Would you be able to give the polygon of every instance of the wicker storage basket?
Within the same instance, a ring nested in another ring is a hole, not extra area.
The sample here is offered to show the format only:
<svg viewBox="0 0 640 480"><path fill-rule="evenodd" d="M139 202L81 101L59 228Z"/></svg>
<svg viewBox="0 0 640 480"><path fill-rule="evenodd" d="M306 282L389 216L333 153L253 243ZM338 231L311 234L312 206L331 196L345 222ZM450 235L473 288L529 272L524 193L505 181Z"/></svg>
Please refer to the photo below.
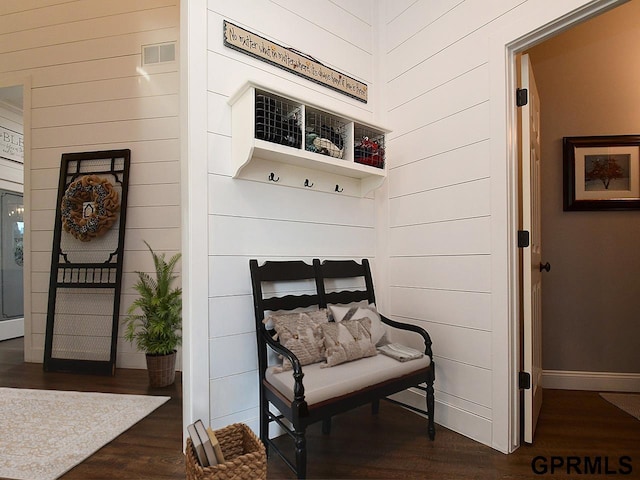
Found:
<svg viewBox="0 0 640 480"><path fill-rule="evenodd" d="M257 479L266 480L267 476L266 451L263 444L248 426L237 422L214 432L220 444L225 459L225 463L207 467L202 467L198 461L190 438L187 438L186 453L186 480L250 480Z"/></svg>

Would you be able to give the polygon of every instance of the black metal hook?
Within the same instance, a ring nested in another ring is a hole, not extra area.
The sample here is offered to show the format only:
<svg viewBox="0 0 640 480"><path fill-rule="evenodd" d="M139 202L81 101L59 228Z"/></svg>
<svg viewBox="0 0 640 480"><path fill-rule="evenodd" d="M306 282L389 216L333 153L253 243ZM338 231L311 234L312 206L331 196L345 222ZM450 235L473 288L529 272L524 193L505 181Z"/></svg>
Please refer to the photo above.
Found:
<svg viewBox="0 0 640 480"><path fill-rule="evenodd" d="M308 179L305 179L304 185L305 187L309 187L309 188L314 186L314 183L310 183Z"/></svg>
<svg viewBox="0 0 640 480"><path fill-rule="evenodd" d="M272 172L271 172L268 178L269 181L278 182L280 179L280 177L278 177L276 178L274 173Z"/></svg>
<svg viewBox="0 0 640 480"><path fill-rule="evenodd" d="M338 184L336 184L335 188L335 192L339 192L340 193L344 191L344 188L340 188Z"/></svg>

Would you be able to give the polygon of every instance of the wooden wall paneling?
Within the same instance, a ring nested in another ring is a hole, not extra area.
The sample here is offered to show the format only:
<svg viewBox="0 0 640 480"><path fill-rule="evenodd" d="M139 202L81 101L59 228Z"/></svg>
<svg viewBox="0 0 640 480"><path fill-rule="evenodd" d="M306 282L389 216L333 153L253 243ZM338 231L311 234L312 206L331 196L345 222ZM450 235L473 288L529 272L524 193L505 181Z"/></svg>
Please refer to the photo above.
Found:
<svg viewBox="0 0 640 480"><path fill-rule="evenodd" d="M180 206L145 206L143 207L132 207L128 209L127 218L127 227L132 229L141 228L180 228L181 224L181 217Z"/></svg>
<svg viewBox="0 0 640 480"><path fill-rule="evenodd" d="M453 359L458 362L490 370L491 368L491 332L471 329L463 327L427 321L423 322L416 322L428 331L434 343L438 345L438 357ZM471 396L465 398L472 399L475 397Z"/></svg>
<svg viewBox="0 0 640 480"><path fill-rule="evenodd" d="M451 255L447 256L390 257L389 262L389 285L400 287L427 288L487 293L491 293L491 283L490 260L489 255Z"/></svg>
<svg viewBox="0 0 640 480"><path fill-rule="evenodd" d="M257 353L255 347L255 332L223 337L210 338L210 365L211 379L220 378L243 373L255 371L257 363ZM238 355L237 352L242 352L242 355Z"/></svg>
<svg viewBox="0 0 640 480"><path fill-rule="evenodd" d="M123 121L119 122L96 124L85 124L32 130L32 144L34 148L43 148L73 145L88 145L143 141L168 138L178 138L179 132L178 126L179 122L177 117L160 118Z"/></svg>
<svg viewBox="0 0 640 480"><path fill-rule="evenodd" d="M120 78L137 77L140 82L144 79L148 81L158 75L175 72L177 68L176 62L169 62L148 66L144 69L141 68L141 47L140 50L124 56L91 59L84 62L58 65L50 65L32 69L34 80L32 85L35 90L46 87L66 85L70 83L77 84ZM166 42L172 39L165 39Z"/></svg>
<svg viewBox="0 0 640 480"><path fill-rule="evenodd" d="M258 183L211 175L209 179L209 214L230 216L281 219L319 223L367 227L371 229L374 225L374 205L370 200L361 198L355 199L338 195L312 191L283 188L272 183Z"/></svg>
<svg viewBox="0 0 640 480"><path fill-rule="evenodd" d="M57 198L57 191L51 188L49 189L31 189L31 206L32 210L42 210L51 209L51 206L56 204Z"/></svg>
<svg viewBox="0 0 640 480"><path fill-rule="evenodd" d="M90 124L128 120L171 117L177 117L179 113L178 98L176 93L165 94L159 93L151 96L91 102L88 106L86 102L48 107L41 107L33 110L32 121L32 128L38 128L84 124Z"/></svg>
<svg viewBox="0 0 640 480"><path fill-rule="evenodd" d="M148 185L137 185L131 192L129 199L129 206L133 207L156 206L180 206L180 184L150 184Z"/></svg>
<svg viewBox="0 0 640 480"><path fill-rule="evenodd" d="M35 230L31 232L31 252L50 252L53 239L53 232L50 230Z"/></svg>
<svg viewBox="0 0 640 480"><path fill-rule="evenodd" d="M407 256L434 255L455 255L490 254L490 218L486 217L462 219L447 222L415 225L391 228L389 232L389 254L396 256L400 255Z"/></svg>
<svg viewBox="0 0 640 480"><path fill-rule="evenodd" d="M397 138L424 125L428 125L465 109L487 101L489 89L489 70L487 65L482 65L459 76L444 84L438 86L419 95L409 102L398 106L390 110L388 114L388 123L394 126L393 131L389 138Z"/></svg>
<svg viewBox="0 0 640 480"><path fill-rule="evenodd" d="M489 155L489 144L487 140L467 144L411 162L398 167L389 169L387 180L390 200L403 195L408 195L431 190L441 187L483 179L488 179L490 174Z"/></svg>
<svg viewBox="0 0 640 480"><path fill-rule="evenodd" d="M315 28L329 31L340 40L356 47L361 50L361 54L372 55L374 38L372 34L371 23L365 21L357 15L349 14L345 15L345 10L340 6L329 0L315 0L313 15L309 15L308 7L297 0L276 0L273 2L285 10L303 18ZM307 39L298 38L295 42L307 42L308 47L318 49L318 46L313 46L313 34ZM364 8L363 12L371 13L371 9ZM293 48L301 48L292 43ZM349 64L345 63L348 68L353 68ZM368 78L372 78L371 74Z"/></svg>
<svg viewBox="0 0 640 480"><path fill-rule="evenodd" d="M389 160L389 167L392 168L440 153L450 151L458 147L482 141L490 137L489 124L486 120L491 106L486 102L467 109L429 125L424 126L399 138L391 138L388 142L394 154Z"/></svg>
<svg viewBox="0 0 640 480"><path fill-rule="evenodd" d="M12 52L0 54L0 62L11 65L17 70L26 70L64 63L85 62L97 58L121 55L139 54L141 50L141 45L165 42L169 39L178 39L178 28L160 30L152 30L145 32L88 40L81 42L43 47L23 52Z"/></svg>
<svg viewBox="0 0 640 480"><path fill-rule="evenodd" d="M485 179L452 185L398 197L389 200L390 227L394 227L437 222L467 218L486 216L490 216L490 181Z"/></svg>
<svg viewBox="0 0 640 480"><path fill-rule="evenodd" d="M486 331L491 331L491 297L489 293L425 288L405 287L391 287L389 313L391 315L457 326Z"/></svg>
<svg viewBox="0 0 640 480"><path fill-rule="evenodd" d="M211 381L211 395L210 410L214 415L222 417L253 409L258 402L258 385L259 381L257 371L254 371L241 373L227 377L218 378Z"/></svg>
<svg viewBox="0 0 640 480"><path fill-rule="evenodd" d="M26 0L18 5L5 5L4 15L0 16L0 31L8 32L37 29L61 22L70 23L82 21L87 19L121 15L139 10L148 10L164 6L177 6L176 0L139 0L132 2L125 0L112 0L108 2L96 2L92 0L80 0L72 2Z"/></svg>
<svg viewBox="0 0 640 480"><path fill-rule="evenodd" d="M370 6L370 2L367 0L334 0L332 2L348 13L370 26L373 25L373 12Z"/></svg>
<svg viewBox="0 0 640 480"><path fill-rule="evenodd" d="M491 370L467 364L439 356L434 359L436 366L436 378L438 378L438 390L442 391L454 396L473 401L486 407L491 407L491 393L492 387L491 374Z"/></svg>
<svg viewBox="0 0 640 480"><path fill-rule="evenodd" d="M236 169L232 160L231 151L231 137L227 135L208 133L208 155L207 153L208 162L207 172L210 174L232 177L235 173Z"/></svg>
<svg viewBox="0 0 640 480"><path fill-rule="evenodd" d="M353 227L338 225L327 225L302 222L217 216L210 218L209 237L210 251L218 255L244 255L252 253L259 256L300 256L311 255L323 257L339 252L345 255L353 255L357 257L371 256L374 252L374 228Z"/></svg>
<svg viewBox="0 0 640 480"><path fill-rule="evenodd" d="M458 76L470 71L488 62L487 43L485 31L479 30L438 52L433 55L426 61L417 63L412 69L405 72L388 72L388 88L385 95L389 106L395 106L406 103L420 94L433 89L452 80Z"/></svg>
<svg viewBox="0 0 640 480"><path fill-rule="evenodd" d="M400 45L393 51L393 55L386 55L386 63L388 70L388 80L401 73L409 70L419 63L427 59L443 49L470 34L480 26L486 25L524 0L497 0L488 4L471 2L465 2L459 7L449 11L425 28L419 31L407 41ZM410 15L410 9L405 12Z"/></svg>
<svg viewBox="0 0 640 480"><path fill-rule="evenodd" d="M213 297L209 299L209 327L211 336L216 337L221 337L246 333L251 333L255 332L255 319L253 315L253 299L252 295L231 295L229 296L223 296ZM219 321L220 318L232 318L236 320L229 322Z"/></svg>
<svg viewBox="0 0 640 480"><path fill-rule="evenodd" d="M179 185L180 181L180 166L178 162L159 162L149 161L144 163L139 163L132 165L131 172L132 180L129 185L141 186L142 185Z"/></svg>
<svg viewBox="0 0 640 480"><path fill-rule="evenodd" d="M33 90L32 99L34 109L46 107L82 104L93 102L106 102L120 99L146 97L153 97L160 95L178 94L179 78L176 71L149 75L148 79L141 75L137 75L118 78L109 78L78 83L71 83L37 88Z"/></svg>
<svg viewBox="0 0 640 480"><path fill-rule="evenodd" d="M394 11L387 11L387 35L385 47L385 53L390 54L403 43L410 40L413 36L426 28L463 2L463 0L445 0L434 2L412 2L406 5L400 11L400 6L403 2L394 2L399 4Z"/></svg>
<svg viewBox="0 0 640 480"><path fill-rule="evenodd" d="M149 141L138 141L133 144L117 143L109 145L104 144L92 145L81 145L67 146L37 149L32 149L32 172L39 172L50 170L55 177L60 164L60 158L63 153L69 153L87 151L94 149L122 148L130 147L132 151L132 157L135 155L136 164L145 163L162 163L164 169L171 162L178 162L180 157L179 152L179 139L174 138ZM45 183L41 180L39 189Z"/></svg>
<svg viewBox="0 0 640 480"><path fill-rule="evenodd" d="M34 36L31 28L11 33L7 32L3 37L8 41L0 46L0 53L11 52L17 44L23 49L33 49L62 44L86 41L102 37L124 35L134 32L144 31L152 24L154 29L169 28L175 26L175 19L178 13L176 5L163 8L156 8L107 16L88 18L84 18L73 23L73 28L69 28L68 23L56 23L38 28L38 35Z"/></svg>

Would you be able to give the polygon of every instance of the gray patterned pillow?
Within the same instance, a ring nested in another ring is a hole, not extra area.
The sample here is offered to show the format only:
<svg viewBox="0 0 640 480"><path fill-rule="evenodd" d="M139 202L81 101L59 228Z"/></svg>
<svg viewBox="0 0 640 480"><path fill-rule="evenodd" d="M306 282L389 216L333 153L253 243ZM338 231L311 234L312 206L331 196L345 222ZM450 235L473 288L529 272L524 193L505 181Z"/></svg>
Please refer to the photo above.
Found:
<svg viewBox="0 0 640 480"><path fill-rule="evenodd" d="M317 311L303 312L276 315L272 315L262 322L266 324L270 322L277 333L277 337L281 345L290 350L299 360L302 365L307 365L324 360L324 344L322 340L322 333L318 326L328 322L328 316L326 308ZM291 362L285 357L280 371L291 370L292 368Z"/></svg>
<svg viewBox="0 0 640 480"><path fill-rule="evenodd" d="M332 322L319 325L324 335L324 344L326 352L326 364L321 367L330 367L362 358L377 355L377 350L371 339L371 320L368 318L346 320L339 322Z"/></svg>

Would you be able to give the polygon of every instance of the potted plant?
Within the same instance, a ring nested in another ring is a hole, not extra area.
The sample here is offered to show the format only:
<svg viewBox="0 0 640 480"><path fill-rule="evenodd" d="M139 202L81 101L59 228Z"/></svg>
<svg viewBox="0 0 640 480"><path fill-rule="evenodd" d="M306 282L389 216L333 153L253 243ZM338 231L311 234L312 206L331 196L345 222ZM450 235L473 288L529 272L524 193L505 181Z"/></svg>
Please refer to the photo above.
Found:
<svg viewBox="0 0 640 480"><path fill-rule="evenodd" d="M164 253L160 255L156 254L145 240L145 244L153 257L155 269L155 278L144 272L137 272L138 280L134 286L139 295L127 311L127 316L124 322L126 326L125 339L136 344L138 350L145 352L151 387L159 387L171 385L175 380L175 365L177 346L181 344L182 302L182 291L180 287L172 288L172 284L176 277L173 272L174 268L180 257L180 253L175 254L166 262Z"/></svg>

